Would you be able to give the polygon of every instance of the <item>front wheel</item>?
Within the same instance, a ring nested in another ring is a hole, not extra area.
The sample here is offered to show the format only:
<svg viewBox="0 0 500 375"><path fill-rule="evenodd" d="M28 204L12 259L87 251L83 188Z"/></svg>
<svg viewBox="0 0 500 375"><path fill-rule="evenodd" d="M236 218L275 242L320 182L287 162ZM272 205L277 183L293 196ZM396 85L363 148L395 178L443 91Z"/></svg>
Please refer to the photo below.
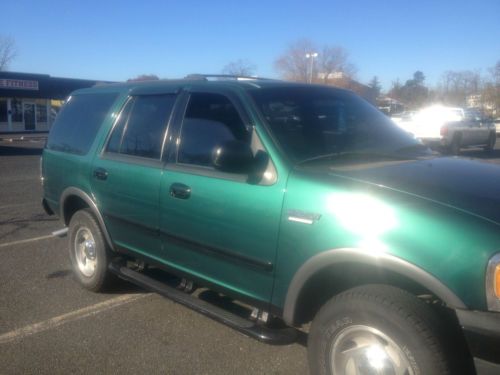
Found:
<svg viewBox="0 0 500 375"><path fill-rule="evenodd" d="M113 279L113 275L109 273L108 266L110 259L110 251L100 227L90 210L84 209L75 213L71 218L69 228L69 253L72 267L75 275L80 284L87 289L95 292L104 290L110 284Z"/></svg>
<svg viewBox="0 0 500 375"><path fill-rule="evenodd" d="M443 329L432 309L424 302L412 295L400 289L384 285L368 285L354 288L338 295L323 306L313 321L308 340L309 362L312 374L333 375L379 374L390 375L440 375L452 373L445 351L446 347L443 342Z"/></svg>

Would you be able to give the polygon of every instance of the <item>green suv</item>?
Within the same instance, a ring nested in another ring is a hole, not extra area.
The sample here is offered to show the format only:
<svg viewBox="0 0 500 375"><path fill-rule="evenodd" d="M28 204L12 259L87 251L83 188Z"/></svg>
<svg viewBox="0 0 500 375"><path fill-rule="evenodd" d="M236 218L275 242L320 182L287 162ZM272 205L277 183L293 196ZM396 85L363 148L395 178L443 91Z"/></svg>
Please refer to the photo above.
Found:
<svg viewBox="0 0 500 375"><path fill-rule="evenodd" d="M100 291L118 276L161 294L262 341L275 344L293 343L299 330L307 331L311 374L413 374L500 373L500 168L492 164L454 157L440 158L391 122L385 115L351 92L325 86L256 79L211 79L207 76L193 76L183 80L114 84L76 91L69 98L51 130L42 158L43 204L46 212L60 216L69 238L69 254L76 278L87 290ZM207 290L214 298L201 298Z"/></svg>

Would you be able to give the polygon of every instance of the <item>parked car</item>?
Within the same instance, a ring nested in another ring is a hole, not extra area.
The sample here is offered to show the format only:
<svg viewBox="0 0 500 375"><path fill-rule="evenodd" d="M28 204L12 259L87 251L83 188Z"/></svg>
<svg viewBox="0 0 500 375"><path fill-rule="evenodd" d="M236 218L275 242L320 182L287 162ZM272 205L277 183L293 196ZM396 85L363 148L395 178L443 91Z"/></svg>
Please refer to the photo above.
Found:
<svg viewBox="0 0 500 375"><path fill-rule="evenodd" d="M413 122L413 118L415 114L415 111L406 111L397 115L391 116L390 117L393 122L400 127L405 130L411 133L413 132L413 128L412 126Z"/></svg>
<svg viewBox="0 0 500 375"><path fill-rule="evenodd" d="M115 84L74 91L51 128L42 161L43 205L48 214L58 214L64 227L58 234L68 233L69 255L76 279L87 289L101 292L116 276L157 292L262 341L277 344L294 342L299 326L307 331L311 374L421 374L500 373L500 169L495 165L473 160L437 156L367 102L347 91L330 87L268 80L212 80L202 75L185 80ZM196 286L210 289L234 300L235 309L226 309L228 303L214 305L191 294ZM158 277L164 273L177 277Z"/></svg>
<svg viewBox="0 0 500 375"><path fill-rule="evenodd" d="M496 130L496 133L497 137L500 137L500 118L496 118L494 121L495 126Z"/></svg>
<svg viewBox="0 0 500 375"><path fill-rule="evenodd" d="M415 114L410 122L405 124L405 128L413 133L415 137L431 147L454 155L458 154L461 148L476 146L483 147L486 151L490 151L494 149L496 140L495 128L492 122L485 119L477 112L465 110L461 108L448 107L442 106L432 106L421 110Z"/></svg>

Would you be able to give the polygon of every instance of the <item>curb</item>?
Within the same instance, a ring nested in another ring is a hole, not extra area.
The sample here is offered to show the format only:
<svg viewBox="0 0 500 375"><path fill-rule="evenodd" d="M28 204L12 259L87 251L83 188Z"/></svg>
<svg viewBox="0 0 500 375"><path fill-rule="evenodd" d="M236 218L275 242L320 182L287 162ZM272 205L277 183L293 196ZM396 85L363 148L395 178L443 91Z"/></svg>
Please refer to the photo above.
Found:
<svg viewBox="0 0 500 375"><path fill-rule="evenodd" d="M33 141L43 141L47 139L47 136L37 136L29 137L31 136L9 137L1 137L0 135L0 141L5 142L10 142L10 143L14 142Z"/></svg>

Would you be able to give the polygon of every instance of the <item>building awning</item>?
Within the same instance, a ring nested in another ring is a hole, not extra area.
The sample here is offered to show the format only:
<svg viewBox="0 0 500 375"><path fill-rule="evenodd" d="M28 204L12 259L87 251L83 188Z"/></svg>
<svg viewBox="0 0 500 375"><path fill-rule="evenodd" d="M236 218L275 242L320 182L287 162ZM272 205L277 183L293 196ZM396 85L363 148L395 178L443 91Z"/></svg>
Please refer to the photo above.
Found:
<svg viewBox="0 0 500 375"><path fill-rule="evenodd" d="M100 81L67 78L51 77L50 75L12 72L0 72L0 97L15 98L38 98L63 100L72 92L78 89L91 87L97 84L106 83L112 83Z"/></svg>

